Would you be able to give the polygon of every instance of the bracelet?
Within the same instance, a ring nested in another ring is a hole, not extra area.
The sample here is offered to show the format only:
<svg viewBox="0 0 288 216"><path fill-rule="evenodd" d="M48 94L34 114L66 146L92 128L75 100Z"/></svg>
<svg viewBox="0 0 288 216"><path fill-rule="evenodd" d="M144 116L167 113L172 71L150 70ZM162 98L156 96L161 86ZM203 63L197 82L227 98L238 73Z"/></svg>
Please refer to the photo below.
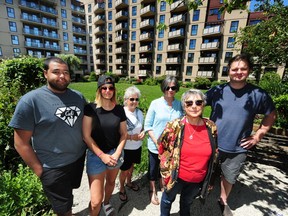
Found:
<svg viewBox="0 0 288 216"><path fill-rule="evenodd" d="M102 150L99 154L96 155L99 157L103 154Z"/></svg>

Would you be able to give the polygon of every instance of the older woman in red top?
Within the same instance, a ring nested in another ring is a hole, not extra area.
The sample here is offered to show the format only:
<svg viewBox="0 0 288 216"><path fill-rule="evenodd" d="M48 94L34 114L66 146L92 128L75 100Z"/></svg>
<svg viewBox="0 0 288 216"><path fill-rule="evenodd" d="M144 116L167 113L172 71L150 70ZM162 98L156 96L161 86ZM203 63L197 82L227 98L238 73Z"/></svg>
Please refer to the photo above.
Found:
<svg viewBox="0 0 288 216"><path fill-rule="evenodd" d="M200 90L190 89L182 95L181 102L186 115L181 119L177 119L168 123L158 141L159 156L161 173L164 183L165 190L162 195L161 204L161 216L166 216L170 215L171 206L177 194L180 193L180 215L190 215L190 207L195 197L199 196L204 199L208 193L211 177L215 166L217 155L216 132L216 125L211 121L205 118L202 118L202 114L206 101L205 102L206 97Z"/></svg>

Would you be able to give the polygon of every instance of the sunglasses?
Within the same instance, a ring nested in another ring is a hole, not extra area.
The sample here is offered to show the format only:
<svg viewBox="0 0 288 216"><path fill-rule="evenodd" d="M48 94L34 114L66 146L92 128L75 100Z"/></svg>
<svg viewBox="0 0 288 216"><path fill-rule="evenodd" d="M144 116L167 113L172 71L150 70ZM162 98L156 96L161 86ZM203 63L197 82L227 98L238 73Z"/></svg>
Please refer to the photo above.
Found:
<svg viewBox="0 0 288 216"><path fill-rule="evenodd" d="M167 86L165 90L168 91L171 89L173 91L174 91L178 88L175 86L170 86L172 87Z"/></svg>
<svg viewBox="0 0 288 216"><path fill-rule="evenodd" d="M139 100L139 98L130 98L128 99L132 102L134 102L134 99L137 103Z"/></svg>
<svg viewBox="0 0 288 216"><path fill-rule="evenodd" d="M185 103L187 107L191 107L195 101L196 106L201 106L203 104L203 100L198 100L194 101L190 100L192 101L185 101Z"/></svg>
<svg viewBox="0 0 288 216"><path fill-rule="evenodd" d="M108 89L110 91L114 91L115 89L116 88L112 86L108 87L104 86L106 87L101 87L101 91L102 90L106 91Z"/></svg>

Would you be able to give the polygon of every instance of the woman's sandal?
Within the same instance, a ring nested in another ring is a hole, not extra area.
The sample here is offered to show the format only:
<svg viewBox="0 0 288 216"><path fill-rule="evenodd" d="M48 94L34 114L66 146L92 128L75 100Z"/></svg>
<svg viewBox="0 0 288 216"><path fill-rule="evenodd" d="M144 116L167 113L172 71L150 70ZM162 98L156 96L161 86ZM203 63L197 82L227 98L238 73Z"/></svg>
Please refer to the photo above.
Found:
<svg viewBox="0 0 288 216"><path fill-rule="evenodd" d="M157 194L155 191L150 190L149 192L149 196L152 204L157 205L161 204L159 202L159 200Z"/></svg>
<svg viewBox="0 0 288 216"><path fill-rule="evenodd" d="M126 188L127 186L128 188L133 190L134 191L139 191L140 187L136 184L132 182L131 181L130 185L126 184Z"/></svg>
<svg viewBox="0 0 288 216"><path fill-rule="evenodd" d="M105 205L104 204L103 202L102 205L102 206L105 216L110 216L114 215L115 211L115 210L111 204L109 203Z"/></svg>
<svg viewBox="0 0 288 216"><path fill-rule="evenodd" d="M124 191L124 192L119 191L119 199L124 202L128 200L128 197L125 190Z"/></svg>

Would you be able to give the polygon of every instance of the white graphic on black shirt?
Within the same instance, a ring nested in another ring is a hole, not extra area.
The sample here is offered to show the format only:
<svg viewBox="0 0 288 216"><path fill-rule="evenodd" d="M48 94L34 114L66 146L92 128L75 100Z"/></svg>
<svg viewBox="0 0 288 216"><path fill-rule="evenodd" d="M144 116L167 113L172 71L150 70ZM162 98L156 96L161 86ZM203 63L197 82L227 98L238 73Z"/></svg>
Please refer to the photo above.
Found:
<svg viewBox="0 0 288 216"><path fill-rule="evenodd" d="M57 109L55 113L56 116L61 119L71 127L74 125L77 119L81 112L81 111L78 107L74 106L69 106L71 107L62 107Z"/></svg>

